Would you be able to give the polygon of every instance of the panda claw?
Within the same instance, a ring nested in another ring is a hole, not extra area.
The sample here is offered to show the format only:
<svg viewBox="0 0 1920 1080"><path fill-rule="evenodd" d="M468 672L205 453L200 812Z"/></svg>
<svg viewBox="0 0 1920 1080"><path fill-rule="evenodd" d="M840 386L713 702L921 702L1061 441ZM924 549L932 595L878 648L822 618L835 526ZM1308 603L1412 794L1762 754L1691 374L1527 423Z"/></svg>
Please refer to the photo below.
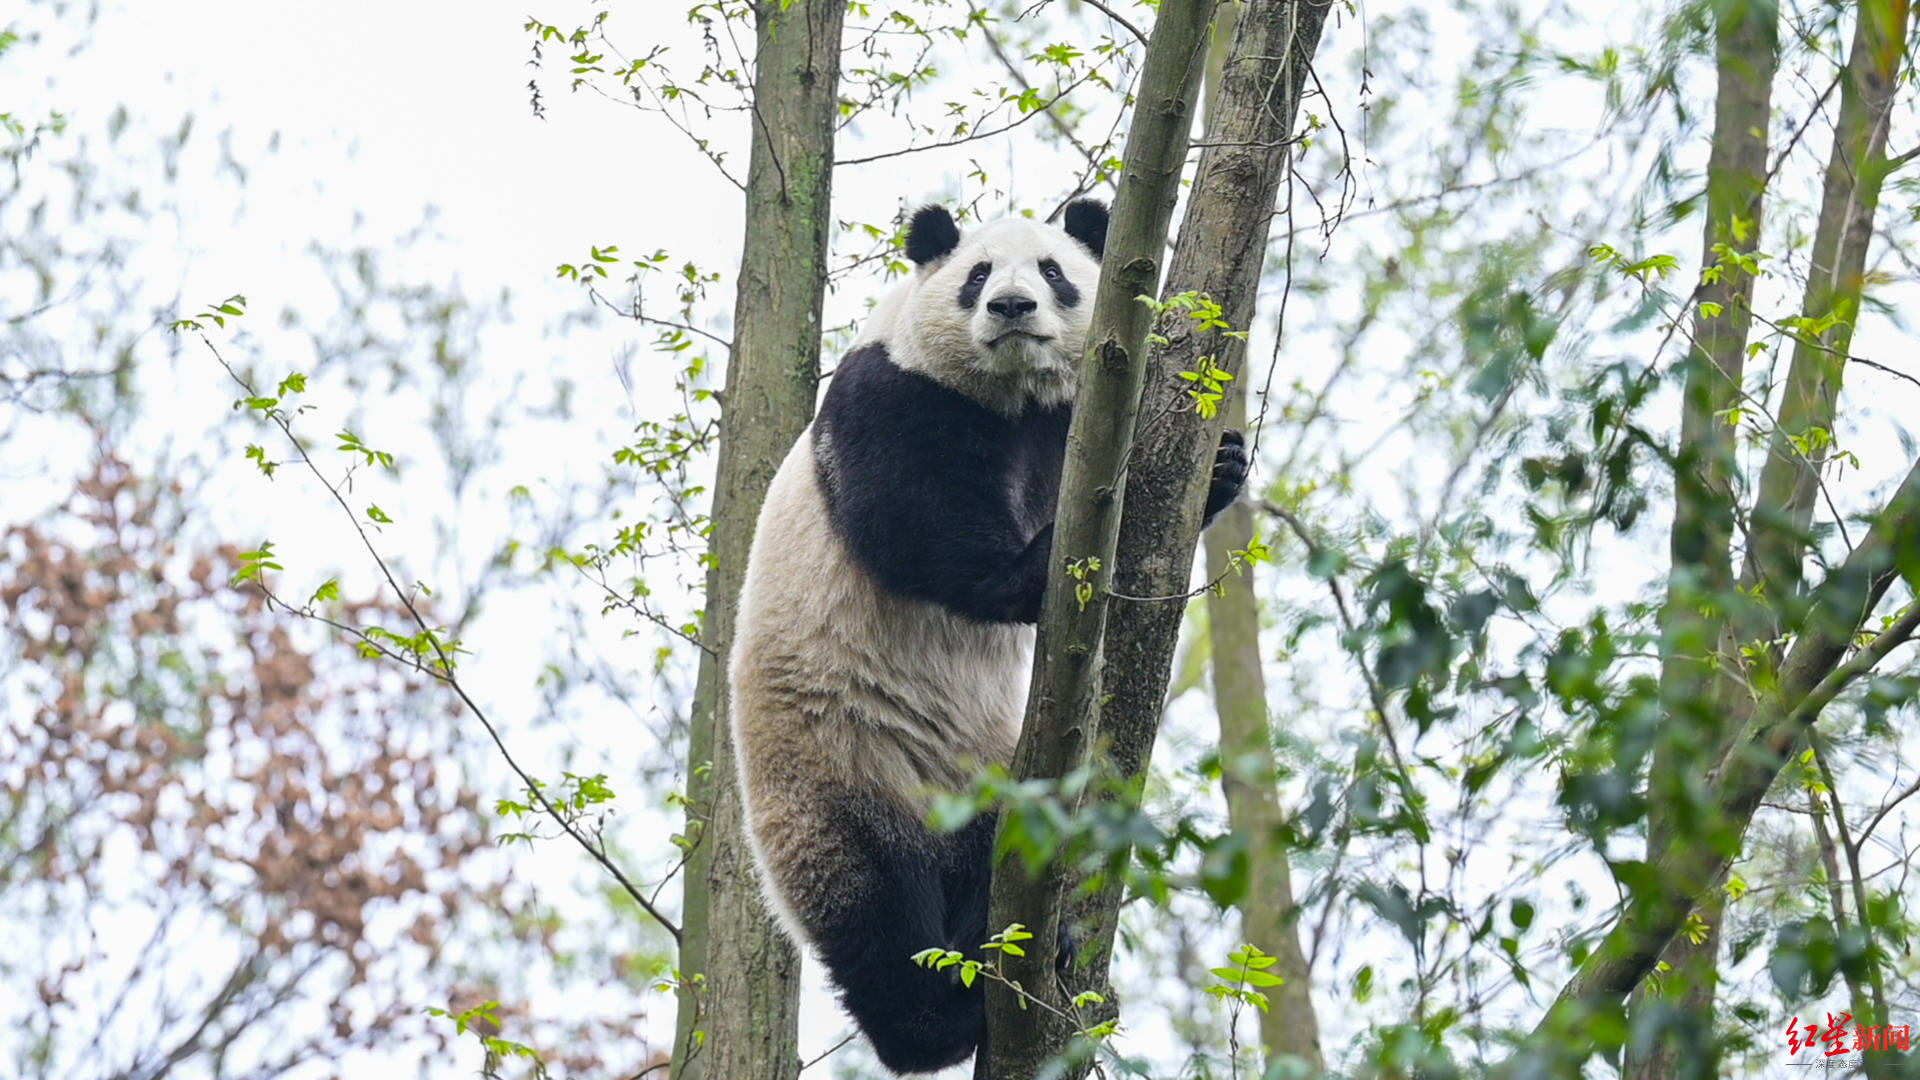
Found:
<svg viewBox="0 0 1920 1080"><path fill-rule="evenodd" d="M1247 451L1244 433L1236 429L1227 429L1222 433L1215 456L1204 522L1209 523L1221 512L1237 500L1244 486L1250 467L1250 457Z"/></svg>

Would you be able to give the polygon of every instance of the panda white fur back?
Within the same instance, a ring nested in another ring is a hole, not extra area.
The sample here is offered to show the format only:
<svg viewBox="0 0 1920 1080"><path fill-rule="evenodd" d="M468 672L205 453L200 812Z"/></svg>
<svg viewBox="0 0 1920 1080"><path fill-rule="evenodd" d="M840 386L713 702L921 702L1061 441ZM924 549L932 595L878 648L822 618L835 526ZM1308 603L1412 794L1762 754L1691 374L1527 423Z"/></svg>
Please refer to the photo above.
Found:
<svg viewBox="0 0 1920 1080"><path fill-rule="evenodd" d="M976 955L986 936L992 817L943 836L925 826L926 795L962 787L979 767L1010 762L1025 705L1035 622L1050 563L1052 524L1078 360L1083 349L1107 222L1105 206L1084 200L1068 207L1064 229L1013 217L961 234L945 209L925 207L910 222L906 247L916 275L876 307L866 329L836 370L818 415L779 468L762 509L741 594L729 672L735 740L748 828L767 897L791 935L813 948L884 1065L901 1073L932 1071L965 1060L985 1033L982 991L912 964L912 953L935 945ZM1237 436L1220 450L1208 517L1236 496L1247 466Z"/></svg>

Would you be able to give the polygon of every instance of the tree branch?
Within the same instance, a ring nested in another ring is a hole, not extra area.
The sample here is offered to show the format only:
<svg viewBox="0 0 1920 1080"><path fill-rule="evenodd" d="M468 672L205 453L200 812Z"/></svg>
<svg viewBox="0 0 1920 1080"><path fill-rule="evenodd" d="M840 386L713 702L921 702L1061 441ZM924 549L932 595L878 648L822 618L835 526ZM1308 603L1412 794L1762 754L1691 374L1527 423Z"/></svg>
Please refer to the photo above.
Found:
<svg viewBox="0 0 1920 1080"><path fill-rule="evenodd" d="M307 470L321 483L345 515L385 583L425 639L427 651L405 655L361 629L283 601L260 580L255 582L270 604L276 604L289 614L314 620L354 638L359 643L448 687L486 732L504 761L519 779L533 802L590 856L621 886L622 890L679 942L682 930L649 902L648 897L628 878L620 866L544 793L544 786L523 767L513 755L496 725L454 674L456 664L448 644L426 620L410 591L402 587L363 524L347 501L341 487L328 478L293 431L287 415L276 407L265 414L293 447ZM204 333L199 336L221 367L251 398L260 396L249 380L234 370Z"/></svg>

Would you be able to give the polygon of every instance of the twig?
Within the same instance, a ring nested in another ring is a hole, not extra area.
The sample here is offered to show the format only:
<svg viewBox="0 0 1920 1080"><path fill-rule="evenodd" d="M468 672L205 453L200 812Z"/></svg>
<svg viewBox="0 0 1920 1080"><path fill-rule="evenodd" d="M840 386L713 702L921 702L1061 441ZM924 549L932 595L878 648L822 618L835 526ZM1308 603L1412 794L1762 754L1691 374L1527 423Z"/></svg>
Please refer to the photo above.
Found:
<svg viewBox="0 0 1920 1080"><path fill-rule="evenodd" d="M637 616L713 657L718 661L719 655L713 647L696 636L673 624L663 615L650 609L635 599L622 594L606 582L604 577L596 578L586 572L586 568L575 563L576 567L583 578L596 585L605 593L608 603L626 608ZM603 567L595 568L604 571Z"/></svg>
<svg viewBox="0 0 1920 1080"><path fill-rule="evenodd" d="M802 1073L853 1041L858 1032L850 1032L838 1042L812 1059L802 1064L798 1070Z"/></svg>
<svg viewBox="0 0 1920 1080"><path fill-rule="evenodd" d="M977 130L953 140L903 148L864 157L842 159L835 164L843 166L859 165L920 152L949 148L982 139L992 138L1010 131L1032 120L1040 113L1048 110L1086 82L1100 69L1096 66L1068 85L1058 94L1037 106L1031 111L999 128L988 130Z"/></svg>
<svg viewBox="0 0 1920 1080"><path fill-rule="evenodd" d="M1411 774L1402 756L1390 724L1385 692L1366 663L1366 658L1356 651L1355 659L1368 689L1369 698L1377 715L1378 725L1403 783ZM1256 504L1263 510L1284 522L1308 550L1310 558L1323 549L1304 522L1296 515L1264 497ZM1340 586L1337 576L1329 575L1326 581L1335 602L1340 621L1348 638L1355 638L1358 631L1357 623L1352 614L1344 591Z"/></svg>
<svg viewBox="0 0 1920 1080"><path fill-rule="evenodd" d="M638 287L632 306L625 308L608 299L594 286L589 286L588 291L592 299L623 317L648 325L658 325L705 337L723 349L731 351L732 341L707 330L691 324L645 315L642 306Z"/></svg>
<svg viewBox="0 0 1920 1080"><path fill-rule="evenodd" d="M1915 780L1896 796L1882 805L1862 829L1858 838L1858 843L1863 846L1881 822L1894 809L1900 804L1920 792L1920 777Z"/></svg>
<svg viewBox="0 0 1920 1080"><path fill-rule="evenodd" d="M1083 0L1087 5L1100 11L1131 33L1142 46L1147 45L1147 37L1141 30L1128 20L1120 15L1101 0Z"/></svg>
<svg viewBox="0 0 1920 1080"><path fill-rule="evenodd" d="M1885 364L1835 348L1811 336L1789 330L1749 306L1745 306L1746 313L1752 318L1763 323L1778 332L1810 347L1841 359L1849 363L1856 363L1899 378L1920 388L1920 377L1891 367Z"/></svg>
<svg viewBox="0 0 1920 1080"><path fill-rule="evenodd" d="M330 481L309 454L304 443L295 436L285 415L275 408L264 414L278 427L309 470L339 505L381 574L432 649L437 670L428 667L423 657L410 659L411 666L448 686L481 724L510 768L521 780L531 799L612 876L635 902L666 929L678 944L681 938L680 928L658 910L622 870L549 800L539 782L518 763L495 725L453 674L454 663L406 590L401 587L338 487ZM347 631L359 639L372 644L388 657L402 659L358 630L314 613L297 609L279 600L283 609ZM223 370L252 397L259 396L249 381L234 370L204 333L199 336ZM263 592L267 592L264 582L257 582Z"/></svg>
<svg viewBox="0 0 1920 1080"><path fill-rule="evenodd" d="M1034 89L1015 62L1005 51L998 36L989 29L984 35L988 48L1001 63L1024 92ZM1043 110L1056 133L1073 145L1090 163L1097 160L1093 151L1081 143L1065 120L1049 108ZM969 13L980 14L978 8L969 3Z"/></svg>

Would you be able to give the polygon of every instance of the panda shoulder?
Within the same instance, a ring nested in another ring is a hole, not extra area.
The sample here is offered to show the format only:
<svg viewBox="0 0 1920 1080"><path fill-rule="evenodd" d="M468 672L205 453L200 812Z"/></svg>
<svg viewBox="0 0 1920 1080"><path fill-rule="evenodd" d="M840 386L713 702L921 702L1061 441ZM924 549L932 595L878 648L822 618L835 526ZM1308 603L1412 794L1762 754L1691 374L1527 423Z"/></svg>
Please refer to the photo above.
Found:
<svg viewBox="0 0 1920 1080"><path fill-rule="evenodd" d="M936 469L941 449L956 436L982 427L989 415L962 395L917 372L900 367L891 356L887 341L878 340L855 346L836 366L814 424L815 454L833 460L832 472L853 476L869 469L884 472L925 463Z"/></svg>
<svg viewBox="0 0 1920 1080"><path fill-rule="evenodd" d="M855 343L834 368L820 411L820 419L829 429L848 429L866 426L891 416L909 415L927 408L922 399L931 383L901 368L892 356L888 340L882 338Z"/></svg>
<svg viewBox="0 0 1920 1080"><path fill-rule="evenodd" d="M901 284L885 293L868 313L853 344L853 348L857 349L872 342L892 340L896 336L894 332L912 290L912 281Z"/></svg>

